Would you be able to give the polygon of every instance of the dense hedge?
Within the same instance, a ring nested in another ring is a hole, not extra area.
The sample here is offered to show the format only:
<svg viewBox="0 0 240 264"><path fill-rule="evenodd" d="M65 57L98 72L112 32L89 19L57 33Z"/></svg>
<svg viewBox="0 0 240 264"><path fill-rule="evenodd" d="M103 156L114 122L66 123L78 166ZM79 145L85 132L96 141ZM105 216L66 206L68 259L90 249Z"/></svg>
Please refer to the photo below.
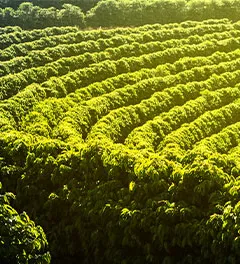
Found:
<svg viewBox="0 0 240 264"><path fill-rule="evenodd" d="M12 8L8 7L1 9L0 7L0 26L15 26L17 25L23 28L28 29L32 29L49 27L58 26L67 26L76 25L79 27L84 27L85 25L84 18L84 14L80 8L81 7L74 6L70 4L64 4L60 10L54 7L44 8L38 7L40 6L35 6L31 3L23 3L15 10Z"/></svg>
<svg viewBox="0 0 240 264"><path fill-rule="evenodd" d="M44 8L54 7L59 9L61 8L63 4L71 4L79 7L85 12L89 10L97 4L97 3L102 0L53 0L49 1L43 0L27 0L29 1L23 0L0 0L0 8L13 7L11 8L17 9L20 4L24 2L29 2L33 3L33 4L41 7Z"/></svg>
<svg viewBox="0 0 240 264"><path fill-rule="evenodd" d="M212 18L221 18L225 17L231 20L235 21L239 19L239 15L238 11L240 7L240 2L237 0L215 0L211 1L205 0L121 0L109 0L95 1L96 5L85 14L78 5L78 0L64 2L62 6L55 7L54 2L51 7L42 7L32 4L38 1L19 4L18 8L14 9L10 7L0 9L0 26L18 25L25 29L42 28L49 26L61 26L65 25L78 26L82 28L87 27L98 27L135 26L158 23L164 24L166 23L179 22L187 20L200 20Z"/></svg>

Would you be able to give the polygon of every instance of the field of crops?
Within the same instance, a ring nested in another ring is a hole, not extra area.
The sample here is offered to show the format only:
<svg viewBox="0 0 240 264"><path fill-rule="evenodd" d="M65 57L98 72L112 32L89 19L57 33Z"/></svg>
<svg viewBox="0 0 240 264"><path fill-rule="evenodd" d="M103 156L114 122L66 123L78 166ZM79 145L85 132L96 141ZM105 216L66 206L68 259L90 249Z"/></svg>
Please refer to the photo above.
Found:
<svg viewBox="0 0 240 264"><path fill-rule="evenodd" d="M218 20L213 19L200 22L188 21L179 24L149 25L139 27L82 31L75 27L58 27L39 30L25 31L18 27L0 28L0 177L4 190L16 193L15 208L28 214L36 223L41 225L47 236L51 253L56 262L77 263L80 259L87 263L239 263L240 255L240 78L240 22L232 22L226 19Z"/></svg>

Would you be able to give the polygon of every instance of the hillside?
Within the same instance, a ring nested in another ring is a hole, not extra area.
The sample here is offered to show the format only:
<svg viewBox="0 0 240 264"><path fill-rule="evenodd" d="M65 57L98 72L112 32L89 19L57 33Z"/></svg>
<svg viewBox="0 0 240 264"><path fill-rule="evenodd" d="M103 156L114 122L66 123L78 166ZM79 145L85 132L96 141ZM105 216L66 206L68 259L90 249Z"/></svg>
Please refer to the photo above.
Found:
<svg viewBox="0 0 240 264"><path fill-rule="evenodd" d="M75 27L52 27L27 31L17 27L0 27L0 178L5 192L12 192L17 196L13 206L20 211L26 211L35 223L42 226L48 240L53 263L88 263L238 263L240 256L239 178L240 174L240 22L233 22L227 19L213 19L202 21L188 21L163 25L157 24L125 28L87 30L83 31Z"/></svg>

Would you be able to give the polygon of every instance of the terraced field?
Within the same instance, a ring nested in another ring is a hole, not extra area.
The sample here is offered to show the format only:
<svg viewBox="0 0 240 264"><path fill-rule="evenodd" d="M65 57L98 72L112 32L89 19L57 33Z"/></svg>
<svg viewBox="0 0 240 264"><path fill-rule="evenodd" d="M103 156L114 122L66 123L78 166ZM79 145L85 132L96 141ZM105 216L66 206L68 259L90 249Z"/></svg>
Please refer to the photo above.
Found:
<svg viewBox="0 0 240 264"><path fill-rule="evenodd" d="M16 193L16 207L27 212L45 230L53 257L65 261L64 257L72 258L71 263L80 258L87 263L235 263L240 259L240 215L240 179L240 22L235 23L222 19L199 22L189 21L180 24L150 25L134 28L122 28L103 30L81 31L74 27L24 31L17 27L0 28L0 178L6 190Z"/></svg>

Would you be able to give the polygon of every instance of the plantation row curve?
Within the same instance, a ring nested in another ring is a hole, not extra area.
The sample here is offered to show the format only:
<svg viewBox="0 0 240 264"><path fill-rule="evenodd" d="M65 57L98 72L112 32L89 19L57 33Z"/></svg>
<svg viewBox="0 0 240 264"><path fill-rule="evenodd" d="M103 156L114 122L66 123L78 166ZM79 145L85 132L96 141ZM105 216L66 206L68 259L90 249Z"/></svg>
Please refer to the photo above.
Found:
<svg viewBox="0 0 240 264"><path fill-rule="evenodd" d="M212 20L199 22L193 21L163 25L156 24L137 27L80 31L77 27L57 27L28 31L16 27L0 28L0 178L4 192L13 192L16 196L13 206L20 211L26 211L30 218L43 227L49 244L50 252L55 263L70 262L97 263L237 263L240 257L239 177L240 173L240 21L232 22L226 19ZM46 264L50 257L45 254Z"/></svg>

